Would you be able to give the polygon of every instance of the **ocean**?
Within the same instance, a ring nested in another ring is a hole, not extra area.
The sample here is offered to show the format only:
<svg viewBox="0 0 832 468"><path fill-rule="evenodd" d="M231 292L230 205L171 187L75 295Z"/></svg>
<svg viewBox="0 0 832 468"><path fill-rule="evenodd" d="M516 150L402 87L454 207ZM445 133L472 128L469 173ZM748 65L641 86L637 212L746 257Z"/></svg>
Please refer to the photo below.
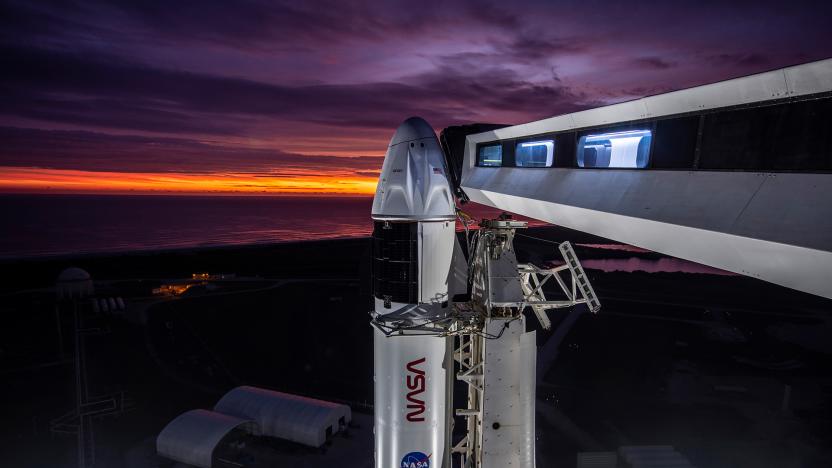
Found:
<svg viewBox="0 0 832 468"><path fill-rule="evenodd" d="M66 256L95 253L112 253L220 246L265 244L311 240L365 237L372 233L371 197L229 196L198 196L32 195L0 195L0 215L4 221L0 237L0 259L21 259L48 256ZM585 259L585 267L606 271L681 272L715 274L732 274L670 257L658 259L637 258L643 250L620 244L576 244L597 251L631 251L632 258L620 257ZM475 219L496 217L501 211L469 202L462 208ZM516 219L529 221L529 226L546 226L543 222L515 215Z"/></svg>
<svg viewBox="0 0 832 468"><path fill-rule="evenodd" d="M0 258L21 258L54 255L65 255L229 245L255 244L368 236L372 230L370 215L372 197L226 196L7 195L0 195L0 215L4 221L0 241ZM497 215L497 211L486 207L468 205L478 216Z"/></svg>

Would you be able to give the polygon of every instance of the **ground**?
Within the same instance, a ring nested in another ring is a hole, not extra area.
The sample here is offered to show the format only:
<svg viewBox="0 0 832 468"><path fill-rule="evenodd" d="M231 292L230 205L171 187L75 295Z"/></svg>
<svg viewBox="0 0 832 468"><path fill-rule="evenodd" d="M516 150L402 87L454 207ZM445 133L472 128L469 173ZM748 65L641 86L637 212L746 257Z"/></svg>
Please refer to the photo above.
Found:
<svg viewBox="0 0 832 468"><path fill-rule="evenodd" d="M90 394L125 391L126 412L94 420L96 466L168 466L153 452L155 436L166 423L185 410L211 407L224 392L237 385L247 384L350 403L359 424L347 438L335 438L324 454L288 445L254 446L255 463L272 459L274 466L371 466L372 344L369 323L367 239L285 245L163 252L152 254L49 259L4 264L2 312L7 324L0 332L3 412L0 449L9 467L75 467L75 437L51 433L48 422L72 409L74 394L71 315L62 314L63 357L58 345L54 295L48 287L63 267L75 264L91 272L99 295L123 297L129 310L93 321L105 332L87 337ZM700 467L821 467L832 457L832 361L830 357L830 302L747 278L687 273L607 272L589 269L588 273L604 306L599 315L581 314L554 354L544 349L551 332L537 331L542 356L552 359L538 384L537 441L538 466L575 466L578 451L613 450L622 445L671 445ZM236 279L190 290L181 297L154 297L149 292L161 283L204 271L236 273ZM555 258L554 245L527 238L516 239L519 259L540 264ZM632 258L655 261L657 254L578 248L578 256L585 259ZM534 236L556 241L574 234L556 229L537 229ZM551 315L555 326L563 320L565 312Z"/></svg>

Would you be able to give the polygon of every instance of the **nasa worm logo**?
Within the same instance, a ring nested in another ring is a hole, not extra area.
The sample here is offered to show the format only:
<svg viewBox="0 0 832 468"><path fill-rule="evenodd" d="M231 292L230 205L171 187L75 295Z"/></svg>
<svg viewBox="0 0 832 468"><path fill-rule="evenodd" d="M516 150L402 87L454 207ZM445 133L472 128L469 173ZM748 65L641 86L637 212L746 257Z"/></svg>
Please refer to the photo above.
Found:
<svg viewBox="0 0 832 468"><path fill-rule="evenodd" d="M401 468L430 468L430 463L429 459L430 455L426 455L421 452L410 452L404 456L401 462Z"/></svg>
<svg viewBox="0 0 832 468"><path fill-rule="evenodd" d="M417 367L425 362L427 358L422 358L409 362L406 366L407 375L406 376L406 384L409 391L406 395L407 405L408 411L406 415L406 419L411 422L421 422L425 421L424 413L426 409L425 404L425 400L421 396L425 391L425 371ZM420 466L416 468L424 468Z"/></svg>

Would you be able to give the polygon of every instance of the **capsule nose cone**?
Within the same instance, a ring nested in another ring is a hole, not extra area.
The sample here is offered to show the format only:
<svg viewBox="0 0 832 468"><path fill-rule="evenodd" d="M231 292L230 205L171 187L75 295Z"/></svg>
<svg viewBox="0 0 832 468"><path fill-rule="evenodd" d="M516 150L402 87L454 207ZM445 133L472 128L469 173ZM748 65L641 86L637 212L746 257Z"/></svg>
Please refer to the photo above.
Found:
<svg viewBox="0 0 832 468"><path fill-rule="evenodd" d="M432 127L423 119L419 117L410 117L399 126L390 142L390 146L410 141L428 138L436 138L435 133Z"/></svg>

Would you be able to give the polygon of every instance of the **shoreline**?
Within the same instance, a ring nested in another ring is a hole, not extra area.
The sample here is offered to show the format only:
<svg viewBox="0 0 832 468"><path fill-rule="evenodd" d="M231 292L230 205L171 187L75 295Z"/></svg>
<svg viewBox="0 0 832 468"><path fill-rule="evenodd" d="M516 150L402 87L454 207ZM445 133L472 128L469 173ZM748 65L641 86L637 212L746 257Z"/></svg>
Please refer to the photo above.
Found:
<svg viewBox="0 0 832 468"><path fill-rule="evenodd" d="M121 249L117 248L98 250L82 251L71 253L48 253L28 254L21 256L0 256L0 266L8 264L47 261L82 260L89 258L134 256L147 256L186 253L198 254L207 251L279 247L344 241L369 240L371 236L372 230L366 236L351 235L303 239L279 240L269 240L235 243L215 243L175 246L167 246ZM548 232L575 244L596 245L614 245L627 246L626 244L554 225L534 225L527 228L522 232L539 233L544 233ZM654 254L654 252L641 249L641 253ZM463 234L464 230L457 228L457 235Z"/></svg>
<svg viewBox="0 0 832 468"><path fill-rule="evenodd" d="M53 253L31 254L19 257L9 256L0 256L0 264L44 260L69 260L90 257L110 257L167 254L181 252L187 252L198 253L202 250L209 250L266 247L293 244L364 239L369 239L370 235L365 236L341 236L312 239L272 240L258 242L203 244L188 246L169 246L138 248L123 250L117 248L111 249L87 251L80 251L76 253Z"/></svg>

